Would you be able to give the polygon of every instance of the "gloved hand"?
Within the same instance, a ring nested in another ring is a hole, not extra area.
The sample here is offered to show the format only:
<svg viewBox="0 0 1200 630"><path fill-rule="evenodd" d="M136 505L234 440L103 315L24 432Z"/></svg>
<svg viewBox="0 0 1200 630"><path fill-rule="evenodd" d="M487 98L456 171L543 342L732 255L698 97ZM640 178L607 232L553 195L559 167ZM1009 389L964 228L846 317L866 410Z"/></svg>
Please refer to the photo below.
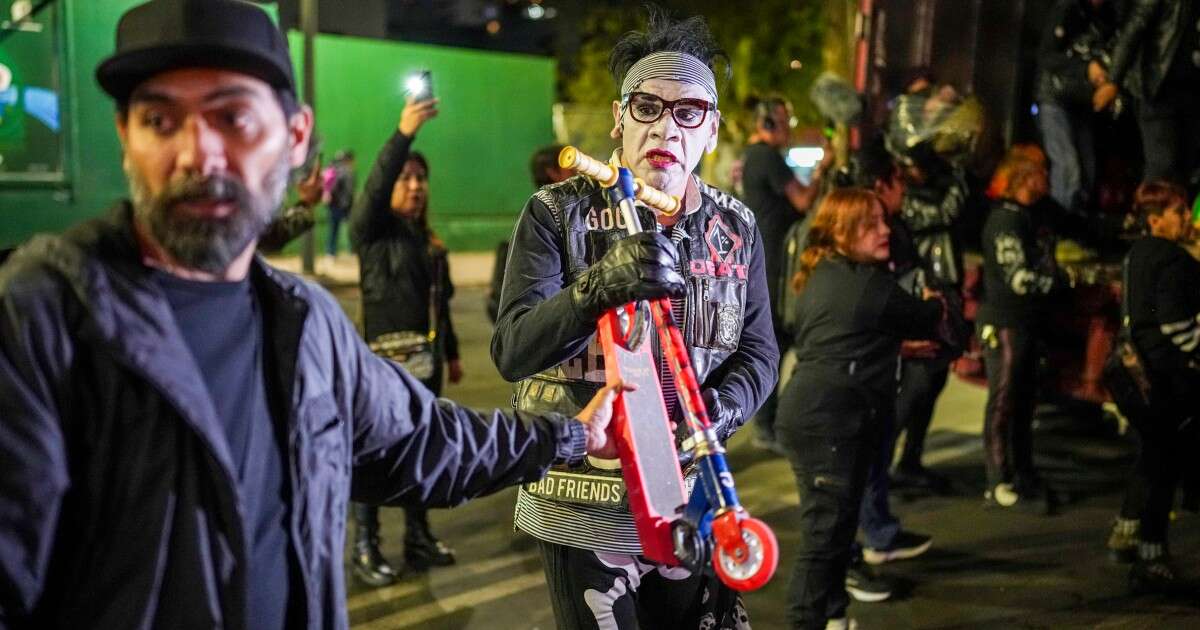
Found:
<svg viewBox="0 0 1200 630"><path fill-rule="evenodd" d="M678 251L664 235L652 232L644 232L620 240L598 261L589 268L571 287L571 298L578 312L585 318L595 319L608 310L637 300L681 295L685 287L683 279L677 270Z"/></svg>
<svg viewBox="0 0 1200 630"><path fill-rule="evenodd" d="M741 410L733 408L728 401L722 399L716 389L708 388L701 393L703 397L712 427L719 440L724 443L744 422Z"/></svg>
<svg viewBox="0 0 1200 630"><path fill-rule="evenodd" d="M722 445L726 442L733 432L744 423L741 410L732 408L729 403L722 400L716 389L710 388L703 391L702 395L712 428L715 435ZM679 452L679 463L682 469L692 462L694 454L692 448L694 446L692 429L681 418L676 429L676 441Z"/></svg>

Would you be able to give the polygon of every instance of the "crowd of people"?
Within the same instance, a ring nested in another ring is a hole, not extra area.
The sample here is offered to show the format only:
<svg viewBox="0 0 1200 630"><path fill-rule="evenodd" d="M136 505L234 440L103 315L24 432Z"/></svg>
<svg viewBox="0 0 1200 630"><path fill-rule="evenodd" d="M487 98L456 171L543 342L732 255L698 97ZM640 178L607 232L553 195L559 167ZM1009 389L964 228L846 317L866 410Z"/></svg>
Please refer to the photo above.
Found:
<svg viewBox="0 0 1200 630"><path fill-rule="evenodd" d="M1140 455L1107 545L1140 589L1169 591L1181 583L1166 542L1169 516L1200 426L1200 263L1189 251L1197 231L1188 203L1198 188L1193 142L1165 143L1163 130L1183 129L1200 77L1200 29L1174 28L1200 20L1188 1L1136 0L1122 23L1104 0L1062 0L1042 46L1041 121L1045 150L1015 146L996 169L980 234L982 292L973 335L965 311L964 225L977 191L960 158L964 143L892 129L867 141L841 166L829 151L803 184L783 159L793 127L790 104L777 96L758 101L736 196L695 175L702 157L718 147L723 52L700 16L678 21L652 9L646 29L625 34L612 47L614 160L682 203L672 214L638 206L643 232L629 236L597 183L557 167L550 147L531 160L536 190L523 208L494 276L492 358L502 377L516 384L512 410L473 411L439 397L444 383L465 378L449 304L454 294L447 249L430 224L429 162L415 147L420 129L438 114L436 99L409 100L356 195L353 153L341 152L328 172L311 165L313 112L299 100L284 37L260 8L234 0L154 0L127 11L117 27L115 53L96 68L97 81L113 99L131 196L103 217L20 247L0 271L0 627L346 627L342 552L348 514L353 518L352 574L371 587L456 560L430 529L426 512L518 484L514 525L536 540L558 628L749 628L752 617L739 594L713 575L646 559L627 503L572 495L567 484L528 484L557 476L621 485L621 465L608 430L613 400L629 385L607 381L595 324L602 313L635 300L667 297L688 349L717 438L724 443L751 418L758 427L754 443L788 458L797 483L799 540L787 596L789 622L796 628L850 628L849 602L886 600L892 587L872 566L919 556L933 546L932 536L904 529L888 503L893 484L946 493L950 483L921 462L926 434L953 361L976 343L986 366L988 393L982 419L987 508L1054 510L1054 496L1034 467L1032 430L1040 339L1048 313L1076 279L1056 262L1052 215L1088 213L1097 181L1081 111L1112 108L1115 84L1130 80L1148 163L1131 211L1145 230L1125 258L1120 370L1132 386L1112 393L1139 436ZM256 252L263 234L295 234L278 220L290 172L302 168L299 207L329 206L331 256L344 220L360 264L361 328L318 286L270 267ZM961 97L922 70L902 87L920 117L936 119ZM405 509L404 568L394 568L380 550L379 506ZM667 414L685 427L671 369L654 348ZM689 487L697 474L684 428L675 437L679 463Z"/></svg>

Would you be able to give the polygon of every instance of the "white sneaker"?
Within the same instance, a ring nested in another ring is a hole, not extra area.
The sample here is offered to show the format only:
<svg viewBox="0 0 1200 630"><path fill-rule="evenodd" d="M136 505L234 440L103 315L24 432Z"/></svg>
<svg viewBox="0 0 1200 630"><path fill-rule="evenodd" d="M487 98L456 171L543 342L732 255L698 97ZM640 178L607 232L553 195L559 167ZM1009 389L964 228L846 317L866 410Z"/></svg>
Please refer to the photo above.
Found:
<svg viewBox="0 0 1200 630"><path fill-rule="evenodd" d="M855 620L844 617L842 618L832 619L828 619L824 630L857 630L858 626L856 620Z"/></svg>

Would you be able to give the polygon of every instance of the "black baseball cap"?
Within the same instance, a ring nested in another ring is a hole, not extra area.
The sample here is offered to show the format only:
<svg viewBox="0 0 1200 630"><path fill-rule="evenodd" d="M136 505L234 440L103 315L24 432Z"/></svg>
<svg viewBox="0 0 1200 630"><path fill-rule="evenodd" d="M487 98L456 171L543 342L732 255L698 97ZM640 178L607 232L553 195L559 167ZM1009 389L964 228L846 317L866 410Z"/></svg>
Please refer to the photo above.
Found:
<svg viewBox="0 0 1200 630"><path fill-rule="evenodd" d="M285 36L263 9L243 0L153 0L128 10L117 25L115 53L97 66L96 77L101 87L121 104L127 102L134 89L146 79L166 71L190 67L208 67L234 70L260 79L277 89L295 96L295 81Z"/></svg>

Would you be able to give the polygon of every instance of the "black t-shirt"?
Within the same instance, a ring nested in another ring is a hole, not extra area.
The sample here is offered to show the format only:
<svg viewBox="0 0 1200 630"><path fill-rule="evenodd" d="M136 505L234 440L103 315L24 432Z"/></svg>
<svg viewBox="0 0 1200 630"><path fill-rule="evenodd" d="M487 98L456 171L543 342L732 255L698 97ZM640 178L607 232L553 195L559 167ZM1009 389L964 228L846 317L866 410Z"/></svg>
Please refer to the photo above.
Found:
<svg viewBox="0 0 1200 630"><path fill-rule="evenodd" d="M780 272L782 265L784 242L788 230L800 217L785 194L785 188L789 182L794 180L794 175L779 151L763 143L755 143L746 147L743 156L743 179L744 201L754 214L761 233L765 259L765 269L772 302L777 302Z"/></svg>
<svg viewBox="0 0 1200 630"><path fill-rule="evenodd" d="M798 362L797 370L803 373L821 373L823 382L834 383L845 382L847 386L866 389L876 404L894 404L900 344L903 339L928 339L934 336L942 315L941 302L934 300L919 300L902 289L883 266L854 263L843 257L824 259L816 265L796 305L798 322L795 345Z"/></svg>
<svg viewBox="0 0 1200 630"><path fill-rule="evenodd" d="M232 458L244 520L248 559L247 628L284 629L288 621L290 588L294 580L291 550L288 533L289 495L281 435L268 406L263 357L264 337L262 316L250 281L230 282L202 282L185 280L161 272L155 275L171 306L178 326L207 386Z"/></svg>

